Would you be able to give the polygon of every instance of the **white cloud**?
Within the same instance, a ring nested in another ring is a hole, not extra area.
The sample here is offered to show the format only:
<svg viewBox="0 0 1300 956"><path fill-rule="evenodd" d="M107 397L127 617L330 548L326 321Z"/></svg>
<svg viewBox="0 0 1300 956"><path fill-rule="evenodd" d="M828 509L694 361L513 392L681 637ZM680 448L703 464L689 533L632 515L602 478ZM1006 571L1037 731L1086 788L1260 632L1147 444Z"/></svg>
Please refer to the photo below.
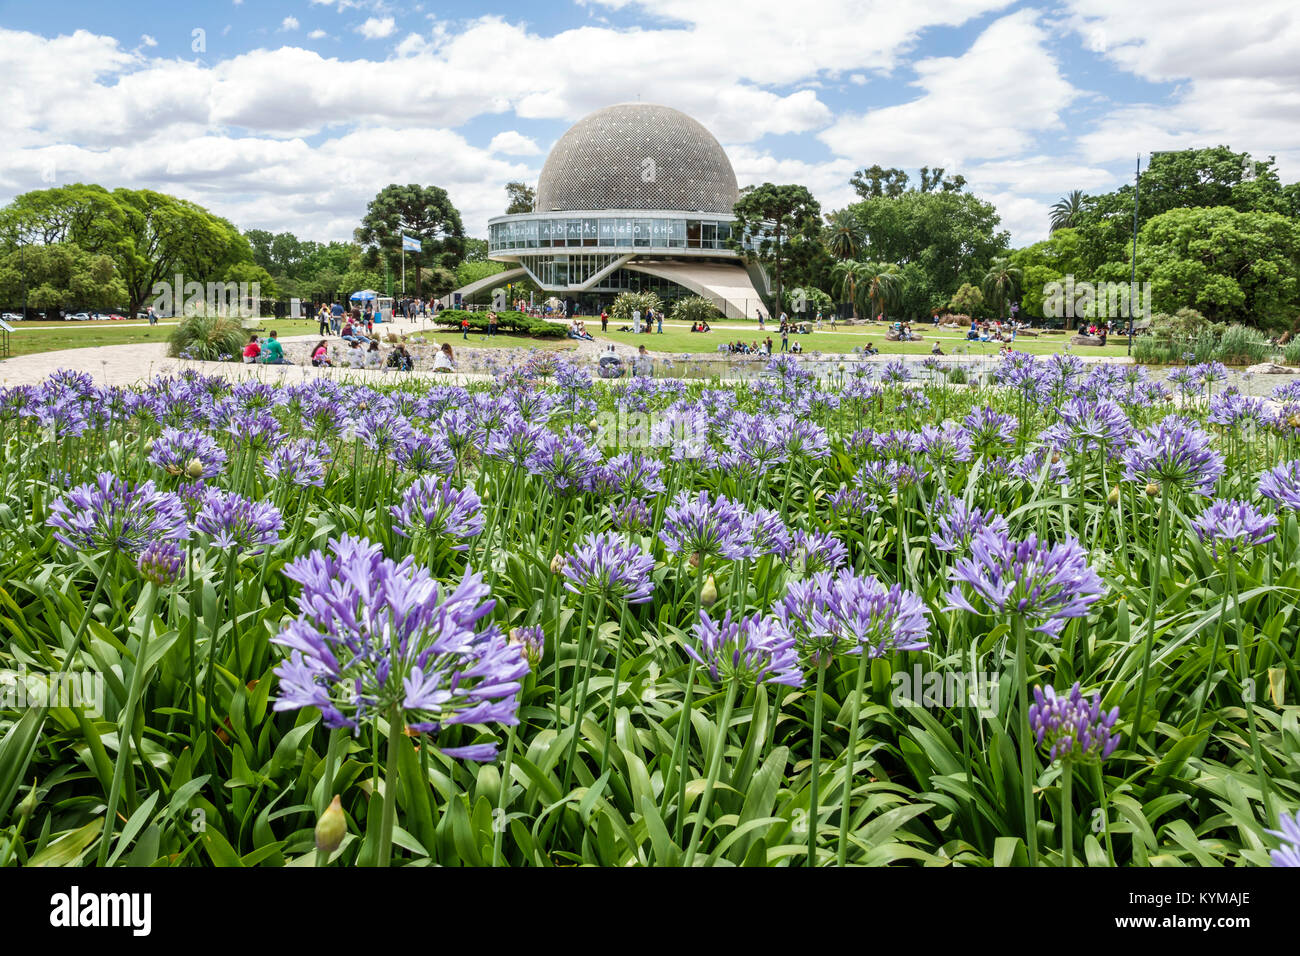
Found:
<svg viewBox="0 0 1300 956"><path fill-rule="evenodd" d="M141 37L141 42L143 46L152 48L158 46L158 41L152 36L148 34L143 34Z"/></svg>
<svg viewBox="0 0 1300 956"><path fill-rule="evenodd" d="M533 139L513 130L500 132L492 138L488 152L522 156L536 155L541 152L540 147Z"/></svg>
<svg viewBox="0 0 1300 956"><path fill-rule="evenodd" d="M389 36L395 31L395 19L391 17L369 17L355 31L367 39L381 39Z"/></svg>
<svg viewBox="0 0 1300 956"><path fill-rule="evenodd" d="M281 27L281 31L294 31L299 29L300 23L294 16L287 16L282 20Z"/></svg>
<svg viewBox="0 0 1300 956"><path fill-rule="evenodd" d="M307 35L309 39L319 39L324 38L328 35L325 30L319 28L312 31Z"/></svg>

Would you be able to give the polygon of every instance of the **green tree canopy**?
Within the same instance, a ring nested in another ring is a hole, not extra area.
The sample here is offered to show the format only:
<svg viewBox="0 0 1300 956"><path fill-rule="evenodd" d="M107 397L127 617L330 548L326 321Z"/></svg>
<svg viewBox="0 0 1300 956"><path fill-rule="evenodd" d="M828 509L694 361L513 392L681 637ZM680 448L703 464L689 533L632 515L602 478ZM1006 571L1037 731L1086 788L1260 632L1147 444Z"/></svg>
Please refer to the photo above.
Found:
<svg viewBox="0 0 1300 956"><path fill-rule="evenodd" d="M821 206L807 188L800 185L778 185L766 182L745 192L734 206L736 224L728 244L743 254L747 261L760 263L772 269L774 276L773 296L769 308L770 315L778 312L782 297L783 273L805 266L826 252L820 242ZM742 244L740 236L748 237L753 247Z"/></svg>
<svg viewBox="0 0 1300 956"><path fill-rule="evenodd" d="M382 189L369 204L356 235L358 241L378 254L394 275L401 270L403 235L421 240L421 252L406 252L407 266L415 265L415 289L423 289L422 270L443 266L452 270L464 257L464 230L460 216L444 188L436 186L390 184Z"/></svg>

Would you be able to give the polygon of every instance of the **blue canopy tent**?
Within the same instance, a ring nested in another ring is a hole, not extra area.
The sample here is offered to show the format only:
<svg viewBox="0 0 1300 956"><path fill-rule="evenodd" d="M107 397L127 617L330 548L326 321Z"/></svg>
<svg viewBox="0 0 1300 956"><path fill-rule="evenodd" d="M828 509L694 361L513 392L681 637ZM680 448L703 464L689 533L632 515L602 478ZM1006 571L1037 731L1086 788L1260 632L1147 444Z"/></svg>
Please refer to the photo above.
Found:
<svg viewBox="0 0 1300 956"><path fill-rule="evenodd" d="M376 299L378 295L374 290L362 290L353 293L350 297L350 301L372 301Z"/></svg>
<svg viewBox="0 0 1300 956"><path fill-rule="evenodd" d="M360 290L350 295L350 301L357 302L375 302L374 314L376 322L393 321L393 301L391 297L381 295L373 290Z"/></svg>

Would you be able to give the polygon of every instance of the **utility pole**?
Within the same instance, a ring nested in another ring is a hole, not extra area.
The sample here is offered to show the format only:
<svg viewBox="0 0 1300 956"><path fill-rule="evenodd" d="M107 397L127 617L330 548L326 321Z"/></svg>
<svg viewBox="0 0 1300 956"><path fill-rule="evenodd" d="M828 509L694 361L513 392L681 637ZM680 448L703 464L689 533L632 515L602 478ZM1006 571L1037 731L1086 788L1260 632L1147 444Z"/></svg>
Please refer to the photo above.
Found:
<svg viewBox="0 0 1300 956"><path fill-rule="evenodd" d="M1129 307L1129 320L1127 354L1131 357L1134 329L1134 304L1137 300L1136 279L1136 256L1138 232L1138 209L1140 185L1140 154L1138 154L1135 165L1135 183L1132 256Z"/></svg>

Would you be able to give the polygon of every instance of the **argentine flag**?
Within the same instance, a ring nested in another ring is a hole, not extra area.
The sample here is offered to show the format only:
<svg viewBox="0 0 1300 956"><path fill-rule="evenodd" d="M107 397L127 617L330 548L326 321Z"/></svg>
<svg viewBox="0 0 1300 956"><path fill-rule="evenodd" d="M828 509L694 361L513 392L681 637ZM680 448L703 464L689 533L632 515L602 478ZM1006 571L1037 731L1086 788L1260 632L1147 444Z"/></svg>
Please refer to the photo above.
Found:
<svg viewBox="0 0 1300 956"><path fill-rule="evenodd" d="M402 235L402 251L408 251L421 252L421 242L417 239Z"/></svg>

